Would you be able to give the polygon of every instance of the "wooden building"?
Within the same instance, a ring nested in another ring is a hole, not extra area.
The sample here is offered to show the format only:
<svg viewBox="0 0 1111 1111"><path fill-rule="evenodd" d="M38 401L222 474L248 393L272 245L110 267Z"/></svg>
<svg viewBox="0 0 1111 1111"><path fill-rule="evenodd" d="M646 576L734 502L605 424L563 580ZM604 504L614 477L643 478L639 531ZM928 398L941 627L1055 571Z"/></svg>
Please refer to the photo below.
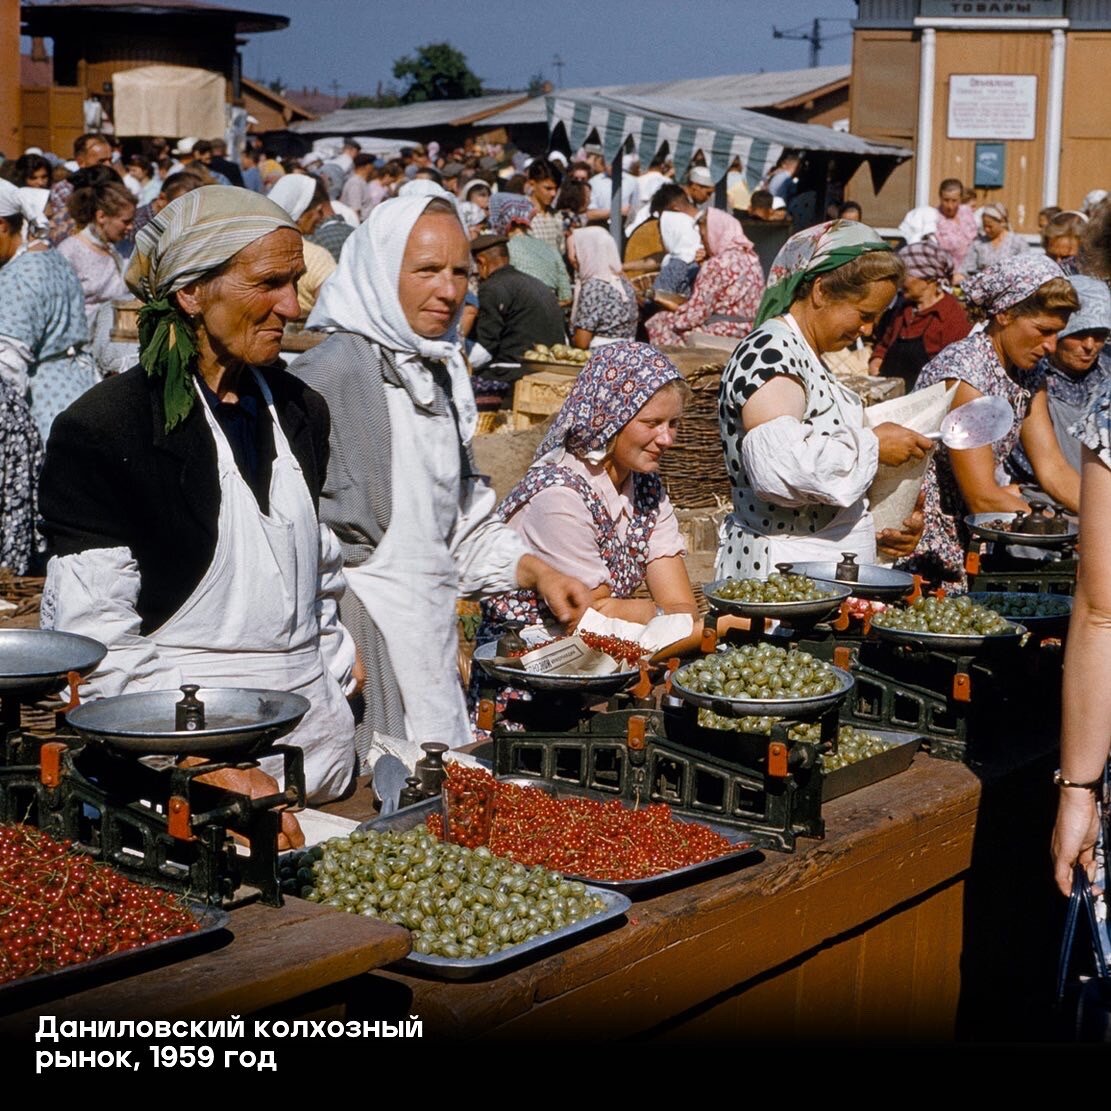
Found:
<svg viewBox="0 0 1111 1111"><path fill-rule="evenodd" d="M1004 3L988 0L859 0L854 32L851 97L851 131L865 138L912 146L917 157L894 173L877 196L862 173L852 183L851 194L863 203L870 223L894 226L911 206L934 203L940 181L952 176L977 189L978 197L1007 205L1014 230L1028 233L1037 231L1037 212L1046 205L1076 208L1089 190L1111 184L1111 107L1102 93L1111 56L1111 2L1107 0L1026 0Z"/></svg>
<svg viewBox="0 0 1111 1111"><path fill-rule="evenodd" d="M67 153L71 139L85 129L80 107L87 98L97 98L112 116L112 78L115 73L159 63L197 68L221 74L227 82L227 102L239 103L243 95L239 36L283 29L290 24L286 17L227 8L194 0L69 0L59 3L22 3L22 33L35 39L52 39L53 82L49 90L24 90L23 118L24 144L32 143Z"/></svg>

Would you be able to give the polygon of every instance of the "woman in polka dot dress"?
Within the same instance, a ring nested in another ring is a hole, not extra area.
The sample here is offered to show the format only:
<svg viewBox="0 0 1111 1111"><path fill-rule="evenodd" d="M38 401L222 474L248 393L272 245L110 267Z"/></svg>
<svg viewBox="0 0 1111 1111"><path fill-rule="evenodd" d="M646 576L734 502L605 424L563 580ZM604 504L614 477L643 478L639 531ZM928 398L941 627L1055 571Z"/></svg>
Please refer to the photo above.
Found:
<svg viewBox="0 0 1111 1111"><path fill-rule="evenodd" d="M765 578L779 562L838 559L844 551L854 551L861 563L875 563L877 539L866 496L880 463L893 466L924 457L932 442L909 429L889 423L865 429L861 399L839 383L821 361L822 354L843 349L871 329L894 297L904 265L872 228L855 221L832 221L798 233L789 239L774 261L754 329L737 348L723 374L719 398L720 432L733 494L733 509L723 524L717 563L718 577ZM901 533L880 537L886 543L907 542Z"/></svg>

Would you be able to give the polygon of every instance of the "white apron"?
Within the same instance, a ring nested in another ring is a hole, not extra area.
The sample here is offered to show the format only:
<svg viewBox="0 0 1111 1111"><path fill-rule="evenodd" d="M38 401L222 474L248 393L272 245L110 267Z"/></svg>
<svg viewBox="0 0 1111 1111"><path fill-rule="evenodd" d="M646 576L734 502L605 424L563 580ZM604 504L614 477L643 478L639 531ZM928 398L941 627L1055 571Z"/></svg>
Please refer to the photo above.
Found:
<svg viewBox="0 0 1111 1111"><path fill-rule="evenodd" d="M452 416L418 412L405 390L386 383L386 393L391 431L391 474L393 502L389 526L379 545L365 563L344 568L347 582L382 635L402 699L408 738L418 741L440 741L455 747L472 742L463 692L458 679L458 641L456 602L459 595L459 574L449 543L460 512L460 471L458 439Z"/></svg>
<svg viewBox="0 0 1111 1111"><path fill-rule="evenodd" d="M184 681L202 685L269 688L301 694L313 704L298 728L281 741L303 748L307 801L323 801L341 794L351 781L354 765L354 721L339 685L325 665L319 646L319 623L316 610L320 557L319 526L308 487L281 427L267 383L255 373L273 424L275 453L269 490L269 515L264 515L238 468L229 444L203 397L198 399L216 445L221 499L216 550L208 570L189 598L149 639L158 645L160 660L179 669ZM276 760L263 762L271 773Z"/></svg>

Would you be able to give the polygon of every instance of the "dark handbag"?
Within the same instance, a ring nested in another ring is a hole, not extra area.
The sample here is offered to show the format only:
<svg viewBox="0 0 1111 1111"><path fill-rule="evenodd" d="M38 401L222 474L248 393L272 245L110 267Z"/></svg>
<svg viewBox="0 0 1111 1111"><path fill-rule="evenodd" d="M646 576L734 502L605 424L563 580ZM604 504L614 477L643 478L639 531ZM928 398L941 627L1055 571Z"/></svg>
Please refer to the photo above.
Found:
<svg viewBox="0 0 1111 1111"><path fill-rule="evenodd" d="M1057 978L1056 1010L1059 1030L1064 1039L1078 1042L1111 1043L1111 975L1101 941L1101 927L1097 918L1091 886L1083 867L1076 865L1063 934ZM1082 914L1086 919L1095 974L1070 976L1074 941Z"/></svg>

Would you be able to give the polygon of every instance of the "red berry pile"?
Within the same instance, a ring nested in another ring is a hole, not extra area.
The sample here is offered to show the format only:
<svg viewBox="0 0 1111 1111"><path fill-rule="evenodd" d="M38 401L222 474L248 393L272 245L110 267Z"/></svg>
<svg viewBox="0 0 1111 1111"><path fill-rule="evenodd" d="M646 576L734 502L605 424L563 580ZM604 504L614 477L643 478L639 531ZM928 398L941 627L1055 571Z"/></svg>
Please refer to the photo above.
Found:
<svg viewBox="0 0 1111 1111"><path fill-rule="evenodd" d="M171 893L138 885L109 867L75 850L69 841L59 842L41 831L24 825L0 825L0 984L73 965L198 930L198 923Z"/></svg>
<svg viewBox="0 0 1111 1111"><path fill-rule="evenodd" d="M653 804L633 810L617 800L599 801L577 798L556 798L541 789L496 781L486 770L449 763L445 788L465 789L476 794L483 785L494 790L494 818L488 846L493 854L530 866L537 866L588 879L619 881L643 879L723 856L746 846L731 844L726 838L700 824L677 820L666 804ZM444 839L442 816L433 813L427 820L428 829L439 839Z"/></svg>
<svg viewBox="0 0 1111 1111"><path fill-rule="evenodd" d="M590 648L601 652L631 667L635 667L646 654L645 649L639 644L613 636L584 631L576 633ZM511 651L509 657L518 657L566 638L554 638L554 639L522 649Z"/></svg>

